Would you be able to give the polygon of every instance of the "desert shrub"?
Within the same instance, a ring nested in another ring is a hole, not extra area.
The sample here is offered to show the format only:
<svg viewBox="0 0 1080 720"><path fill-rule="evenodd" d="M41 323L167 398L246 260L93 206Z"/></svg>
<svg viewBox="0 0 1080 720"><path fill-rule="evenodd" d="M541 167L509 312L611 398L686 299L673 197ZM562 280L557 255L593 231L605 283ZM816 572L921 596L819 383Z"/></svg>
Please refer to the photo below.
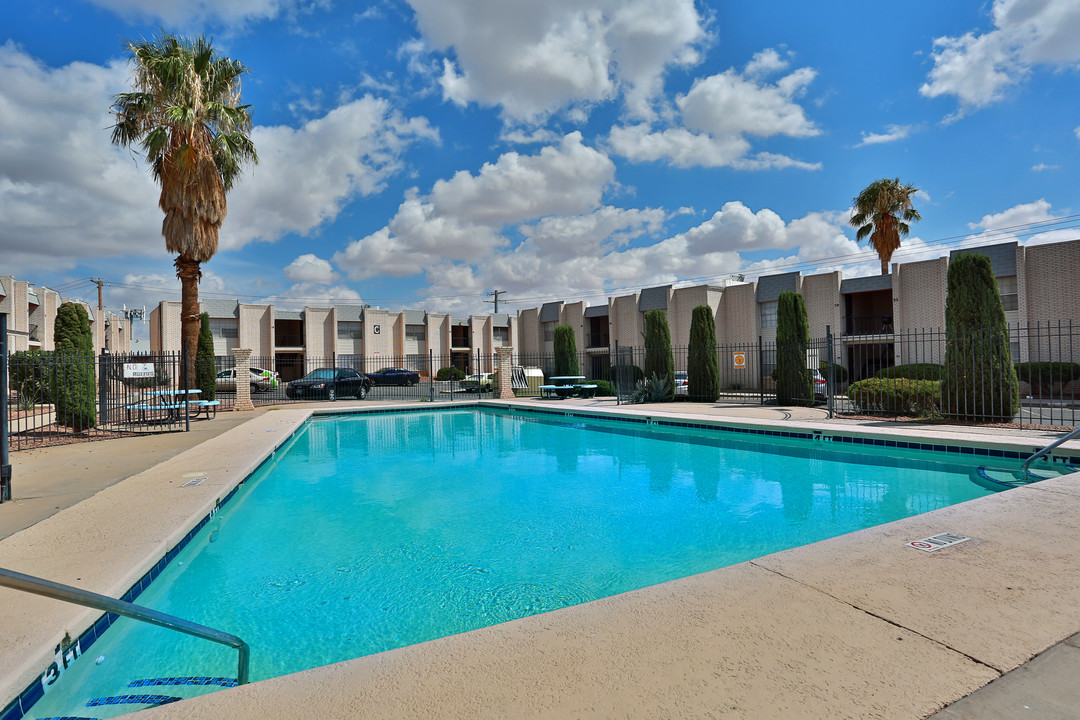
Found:
<svg viewBox="0 0 1080 720"><path fill-rule="evenodd" d="M920 380L904 378L868 378L849 385L847 393L858 412L889 414L893 415L936 416L941 412L941 382L936 380Z"/></svg>
<svg viewBox="0 0 1080 720"><path fill-rule="evenodd" d="M630 398L630 403L641 403L664 402L670 400L673 395L673 386L667 376L659 376L654 372L649 378L639 380L636 384L635 389Z"/></svg>
<svg viewBox="0 0 1080 720"><path fill-rule="evenodd" d="M843 383L848 381L849 376L847 368L838 363L831 363L832 383ZM819 370L828 381L830 373L830 364L827 360L822 360L819 365Z"/></svg>
<svg viewBox="0 0 1080 720"><path fill-rule="evenodd" d="M442 381L455 380L459 381L465 378L467 374L455 367L443 367L438 370L436 376L436 380Z"/></svg>
<svg viewBox="0 0 1080 720"><path fill-rule="evenodd" d="M17 351L9 357L9 386L18 392L20 405L52 402L52 393L50 379L55 363L54 352L34 349L26 351Z"/></svg>
<svg viewBox="0 0 1080 720"><path fill-rule="evenodd" d="M944 366L930 363L913 363L880 369L874 376L878 378L885 378L927 380L941 381L942 377Z"/></svg>

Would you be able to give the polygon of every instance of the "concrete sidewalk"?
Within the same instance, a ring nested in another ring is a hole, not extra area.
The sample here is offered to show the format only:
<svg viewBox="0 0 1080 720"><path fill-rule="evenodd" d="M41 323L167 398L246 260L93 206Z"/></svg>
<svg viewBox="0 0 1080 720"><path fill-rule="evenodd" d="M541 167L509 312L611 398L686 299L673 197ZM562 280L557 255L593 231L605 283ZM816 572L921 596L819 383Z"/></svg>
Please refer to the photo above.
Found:
<svg viewBox="0 0 1080 720"><path fill-rule="evenodd" d="M906 647L896 659L939 666L942 673L962 673L971 687L997 679L932 716L936 720L993 720L1022 717L1056 720L1080 717L1080 695L1073 680L1080 667L1080 621L1038 648L1054 645L1009 673L992 668L1016 667L1015 644L981 637L979 623L1007 611L973 606L937 608L929 626L918 604L948 598L952 583L962 592L1013 573L1039 603L1002 637L1051 636L1034 624L1054 617L1053 628L1070 626L1075 597L1061 596L1071 584L1072 566L1036 564L1024 554L1032 528L1008 527L1017 507L1044 519L1055 512L1066 521L1074 493L1067 482L1010 492L1015 501L1003 513L998 503L936 511L978 527L987 544L932 554L937 565L955 574L942 578L923 559L895 551L896 537L919 537L920 517L770 556L739 566L513 623L260 683L186 703L146 711L148 717L303 717L360 717L392 711L399 716L432 716L475 708L469 701L501 690L480 686L498 676L534 689L527 694L556 704L512 706L525 715L571 709L551 698L572 691L553 664L557 658L581 660L574 683L596 703L590 716L603 717L602 708L624 708L627 716L644 717L657 708L644 700L647 693L669 695L679 683L706 698L732 691L751 693L732 717L769 718L752 694L781 692L770 681L795 678L784 669L808 652L818 673L825 672L818 698L784 697L790 717L878 717L844 694L858 693L849 674L867 664L900 674L888 694L904 708L927 684L903 689L903 670L873 648ZM248 413L221 413L214 420L192 423L192 432L104 441L13 453L13 502L0 506L0 539L17 534L126 480L134 481L155 465L160 477L210 469L192 464L221 454L221 449L270 438L300 415L291 407L277 421L271 408ZM658 416L695 416L734 422L957 438L996 438L1039 448L1058 435L1002 428L924 426L878 421L829 420L822 409L673 403L619 408L620 412ZM771 670L747 667L718 676L676 680L666 691L637 687L641 675L622 677L635 663L664 675L663 664L693 648L697 652L695 673L718 662L759 662ZM643 638L650 623L662 629L657 642L678 631L680 613L696 620L708 616L710 632L725 631L718 646L703 644L699 635L672 644L669 655L646 643L620 659L628 636L615 611L635 616ZM804 624L773 602L779 593L821 623L807 638ZM614 402L593 400L535 401L540 406L613 410ZM612 692L625 680L626 704L620 705L596 689L605 685L604 672L611 672ZM720 647L747 635L753 643L743 656ZM894 585L908 572L913 602L909 607ZM344 706L321 700L307 705L312 696L343 695ZM843 565L829 558L841 545L846 549ZM842 656L854 647L867 654L861 659ZM1052 543L1058 525L1039 531ZM1069 547L1055 548L1052 559L1069 556ZM581 636L598 643L592 651L580 646ZM1005 571L993 558L1006 547ZM1048 608L1046 600L1066 597L1070 602ZM894 584L892 588L875 587L875 577ZM894 713L882 717L927 717L925 712L909 715ZM371 704L357 710L358 692ZM670 699L669 709L694 698ZM734 603L715 617L716 604ZM714 706L717 715L728 716L728 707ZM692 704L671 716L687 716ZM490 646L499 650L495 661L490 661ZM205 452L187 452L205 443ZM1080 543L1075 535L1060 542Z"/></svg>

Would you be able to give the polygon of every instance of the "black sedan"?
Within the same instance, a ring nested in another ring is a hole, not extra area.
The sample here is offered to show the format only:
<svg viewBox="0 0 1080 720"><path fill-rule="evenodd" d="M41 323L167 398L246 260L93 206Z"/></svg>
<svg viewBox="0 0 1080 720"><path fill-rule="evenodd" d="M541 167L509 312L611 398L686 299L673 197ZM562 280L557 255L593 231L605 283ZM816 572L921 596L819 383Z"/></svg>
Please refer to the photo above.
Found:
<svg viewBox="0 0 1080 720"><path fill-rule="evenodd" d="M374 385L396 385L400 386L415 385L419 383L420 377L418 373L404 368L383 368L367 375Z"/></svg>
<svg viewBox="0 0 1080 720"><path fill-rule="evenodd" d="M312 371L302 378L289 383L286 388L286 397L293 399L325 399L333 401L341 397L354 396L358 399L364 399L372 387L371 379L354 369L344 368L320 368Z"/></svg>

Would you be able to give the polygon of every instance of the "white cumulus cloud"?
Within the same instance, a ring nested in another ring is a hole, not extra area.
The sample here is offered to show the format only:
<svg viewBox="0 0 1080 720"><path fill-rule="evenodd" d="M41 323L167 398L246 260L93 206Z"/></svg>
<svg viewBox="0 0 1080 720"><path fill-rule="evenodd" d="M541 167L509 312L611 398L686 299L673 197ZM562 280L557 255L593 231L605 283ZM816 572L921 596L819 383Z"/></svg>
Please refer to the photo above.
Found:
<svg viewBox="0 0 1080 720"><path fill-rule="evenodd" d="M302 282L320 284L329 284L335 281L338 277L330 262L310 253L297 256L284 270L284 277L291 282L297 283Z"/></svg>
<svg viewBox="0 0 1080 720"><path fill-rule="evenodd" d="M992 11L994 30L981 34L970 32L958 37L941 37L934 40L934 65L919 92L926 97L955 95L960 103L960 115L969 109L982 107L1005 98L1008 87L1020 82L1039 65L1060 68L1074 66L1080 61L1080 43L1075 42L1080 30L1080 4L1072 0L994 0Z"/></svg>

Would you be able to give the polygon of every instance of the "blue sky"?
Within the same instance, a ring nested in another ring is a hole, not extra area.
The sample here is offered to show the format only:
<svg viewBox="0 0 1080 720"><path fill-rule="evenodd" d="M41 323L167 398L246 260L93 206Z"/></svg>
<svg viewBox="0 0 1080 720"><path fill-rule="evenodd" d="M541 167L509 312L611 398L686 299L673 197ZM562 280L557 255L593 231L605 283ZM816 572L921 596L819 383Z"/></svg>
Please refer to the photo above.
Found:
<svg viewBox="0 0 1080 720"><path fill-rule="evenodd" d="M724 3L714 0L388 0L352 3L329 0L101 0L70 2L5 0L0 36L0 272L97 303L92 277L104 279L106 307L141 306L180 296L161 234L156 187L137 157L110 144L110 100L130 79L122 41L151 36L157 28L212 36L218 50L249 65L242 98L252 106L260 165L248 171L231 194L218 254L206 265L200 294L289 307L347 302L465 314L490 311L485 292L503 289L499 309L512 311L556 299L591 300L659 284L715 282L736 274L843 269L846 277L877 273L878 261L847 225L852 197L875 178L897 177L920 188L916 206L923 215L895 260L935 257L963 244L1005 241L1048 242L1080 237L1080 92L1079 0L912 1L897 9L865 3Z"/></svg>

